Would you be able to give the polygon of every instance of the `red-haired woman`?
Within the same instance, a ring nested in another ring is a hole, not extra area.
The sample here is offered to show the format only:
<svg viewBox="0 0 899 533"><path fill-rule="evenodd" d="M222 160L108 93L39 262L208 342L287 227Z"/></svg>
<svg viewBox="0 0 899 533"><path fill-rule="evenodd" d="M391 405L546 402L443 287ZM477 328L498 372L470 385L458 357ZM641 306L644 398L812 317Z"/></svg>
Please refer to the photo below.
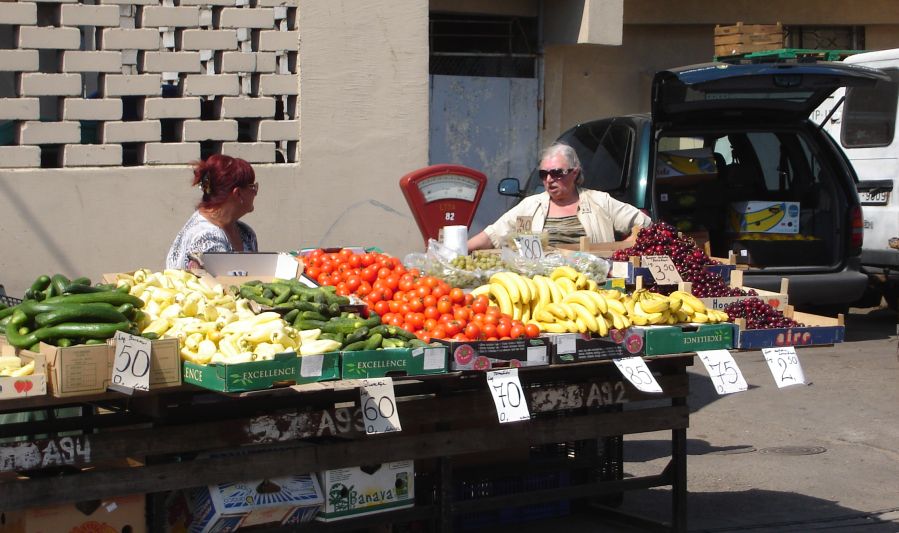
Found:
<svg viewBox="0 0 899 533"><path fill-rule="evenodd" d="M256 235L250 226L238 219L254 210L254 200L258 190L254 170L246 160L223 155L212 155L204 161L195 162L193 184L202 190L202 198L195 211L174 239L166 259L166 269L185 269L199 266L194 257L198 254L206 252L221 252L258 251Z"/></svg>

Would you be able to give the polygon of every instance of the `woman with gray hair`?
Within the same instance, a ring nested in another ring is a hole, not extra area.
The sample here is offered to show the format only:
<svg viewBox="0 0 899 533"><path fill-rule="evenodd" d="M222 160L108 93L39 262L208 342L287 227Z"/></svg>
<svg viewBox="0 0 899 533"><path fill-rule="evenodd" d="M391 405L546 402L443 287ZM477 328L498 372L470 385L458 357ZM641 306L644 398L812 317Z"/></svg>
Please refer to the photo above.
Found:
<svg viewBox="0 0 899 533"><path fill-rule="evenodd" d="M580 187L584 181L578 156L574 149L567 144L555 143L541 153L539 173L546 191L526 198L468 241L468 250L501 247L503 240L523 227L533 234L548 233L548 245L571 244L579 243L580 237L585 236L593 243L615 241L615 233L630 234L634 226L646 227L651 224L651 218L632 205L617 200L604 192Z"/></svg>

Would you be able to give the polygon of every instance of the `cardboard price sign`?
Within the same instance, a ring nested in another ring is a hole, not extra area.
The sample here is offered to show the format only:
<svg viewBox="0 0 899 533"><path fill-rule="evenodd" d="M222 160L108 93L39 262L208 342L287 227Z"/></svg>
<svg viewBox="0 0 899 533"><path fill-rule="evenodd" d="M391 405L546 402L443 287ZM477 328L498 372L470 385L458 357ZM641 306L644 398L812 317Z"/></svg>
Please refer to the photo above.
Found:
<svg viewBox="0 0 899 533"><path fill-rule="evenodd" d="M526 399L518 375L518 368L513 368L486 372L487 383L495 404L499 422L503 423L530 420L530 415Z"/></svg>
<svg viewBox="0 0 899 533"><path fill-rule="evenodd" d="M675 285L683 281L673 262L669 256L661 255L642 256L641 265L649 269L650 273L655 281L659 285Z"/></svg>
<svg viewBox="0 0 899 533"><path fill-rule="evenodd" d="M804 373L794 347L785 347L763 348L762 351L771 372L779 388L806 383Z"/></svg>
<svg viewBox="0 0 899 533"><path fill-rule="evenodd" d="M145 391L149 390L151 359L151 341L143 337L132 335L121 331L117 331L114 338L115 344L114 362L112 372L112 381L109 388L130 394L134 390L140 390Z"/></svg>
<svg viewBox="0 0 899 533"><path fill-rule="evenodd" d="M658 393L663 392L660 386L646 364L642 357L637 356L612 359L614 363L625 378L639 390L645 392L653 392Z"/></svg>
<svg viewBox="0 0 899 533"><path fill-rule="evenodd" d="M517 243L520 255L526 259L531 260L539 260L543 258L544 252L539 235L522 235L516 238Z"/></svg>
<svg viewBox="0 0 899 533"><path fill-rule="evenodd" d="M392 378L384 377L375 379L363 379L360 388L360 396L362 416L366 434L374 434L396 432L402 431L397 409Z"/></svg>
<svg viewBox="0 0 899 533"><path fill-rule="evenodd" d="M719 395L745 391L749 388L744 377L729 351L725 349L715 350L697 351L697 355L703 363Z"/></svg>

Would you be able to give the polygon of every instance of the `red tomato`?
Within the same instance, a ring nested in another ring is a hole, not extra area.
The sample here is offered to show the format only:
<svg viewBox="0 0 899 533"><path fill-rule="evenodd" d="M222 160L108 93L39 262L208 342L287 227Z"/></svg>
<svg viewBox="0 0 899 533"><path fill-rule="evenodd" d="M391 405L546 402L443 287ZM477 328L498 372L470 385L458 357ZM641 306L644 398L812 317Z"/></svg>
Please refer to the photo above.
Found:
<svg viewBox="0 0 899 533"><path fill-rule="evenodd" d="M430 343L431 341L431 335L423 330L418 332L417 331L416 335L419 339L426 343Z"/></svg>
<svg viewBox="0 0 899 533"><path fill-rule="evenodd" d="M464 291L460 288L456 287L451 289L449 293L449 296L452 302L456 304L463 304L465 300L465 295Z"/></svg>
<svg viewBox="0 0 899 533"><path fill-rule="evenodd" d="M447 334L450 338L461 332L463 328L462 324L457 320L453 319L445 322L444 326Z"/></svg>
<svg viewBox="0 0 899 533"><path fill-rule="evenodd" d="M496 325L488 323L485 323L481 328L482 337L486 338L497 337Z"/></svg>
<svg viewBox="0 0 899 533"><path fill-rule="evenodd" d="M440 313L436 306L429 306L424 309L424 313L426 318L435 319L439 318Z"/></svg>
<svg viewBox="0 0 899 533"><path fill-rule="evenodd" d="M487 295L483 294L475 297L471 305L472 311L475 313L486 313L487 309L489 305L489 299Z"/></svg>
<svg viewBox="0 0 899 533"><path fill-rule="evenodd" d="M519 338L525 335L525 328L520 325L513 325L510 329L510 334L509 332L510 337L515 338Z"/></svg>
<svg viewBox="0 0 899 533"><path fill-rule="evenodd" d="M447 334L445 328L441 324L430 329L429 332L432 338L437 339L443 339L447 338Z"/></svg>
<svg viewBox="0 0 899 533"><path fill-rule="evenodd" d="M459 342L467 342L471 340L465 334L460 332L455 335L452 336L452 340Z"/></svg>
<svg viewBox="0 0 899 533"><path fill-rule="evenodd" d="M452 310L453 315L456 320L468 322L471 318L471 309L467 307L459 306L455 306Z"/></svg>
<svg viewBox="0 0 899 533"><path fill-rule="evenodd" d="M452 310L452 305L451 301L447 298L441 298L438 300L437 307L438 311L442 314L450 313Z"/></svg>
<svg viewBox="0 0 899 533"><path fill-rule="evenodd" d="M365 281L369 283L374 283L378 278L378 272L376 268L369 266L362 270L360 277Z"/></svg>
<svg viewBox="0 0 899 533"><path fill-rule="evenodd" d="M502 338L504 337L508 337L512 326L508 322L502 321L496 326L496 332L498 336Z"/></svg>
<svg viewBox="0 0 899 533"><path fill-rule="evenodd" d="M479 339L481 335L480 327L473 323L468 323L464 329L464 334L470 339L475 340Z"/></svg>
<svg viewBox="0 0 899 533"><path fill-rule="evenodd" d="M528 338L533 338L538 337L540 333L540 329L535 323L530 323L525 326L525 332Z"/></svg>
<svg viewBox="0 0 899 533"><path fill-rule="evenodd" d="M317 279L321 272L321 269L317 266L305 267L304 272L306 276L312 279Z"/></svg>
<svg viewBox="0 0 899 533"><path fill-rule="evenodd" d="M347 288L350 292L355 292L361 284L361 279L358 275L352 274L345 279L345 283Z"/></svg>
<svg viewBox="0 0 899 533"><path fill-rule="evenodd" d="M382 316L390 311L389 302L381 300L374 303L374 310L377 314Z"/></svg>

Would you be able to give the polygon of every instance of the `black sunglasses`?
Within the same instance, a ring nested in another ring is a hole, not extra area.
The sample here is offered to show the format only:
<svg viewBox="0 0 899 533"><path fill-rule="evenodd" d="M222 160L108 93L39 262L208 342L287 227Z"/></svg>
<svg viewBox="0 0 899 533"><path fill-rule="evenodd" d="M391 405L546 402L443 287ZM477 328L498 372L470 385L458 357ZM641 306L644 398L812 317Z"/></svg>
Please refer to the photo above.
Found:
<svg viewBox="0 0 899 533"><path fill-rule="evenodd" d="M544 169L539 170L540 178L545 180L548 176L552 176L555 179L560 179L566 176L575 170L574 168L569 168L565 169L559 168L553 168L555 169L542 170Z"/></svg>

